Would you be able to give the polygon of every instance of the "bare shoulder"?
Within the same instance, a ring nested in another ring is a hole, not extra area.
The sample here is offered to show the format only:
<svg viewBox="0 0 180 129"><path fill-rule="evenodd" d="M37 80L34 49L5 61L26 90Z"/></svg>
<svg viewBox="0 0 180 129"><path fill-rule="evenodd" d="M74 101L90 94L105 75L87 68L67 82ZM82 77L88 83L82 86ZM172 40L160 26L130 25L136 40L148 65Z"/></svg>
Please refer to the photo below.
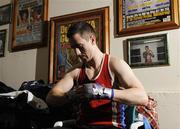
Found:
<svg viewBox="0 0 180 129"><path fill-rule="evenodd" d="M127 88L130 87L142 87L142 85L135 75L130 67L124 60L120 59L119 59L116 57L110 57L110 62L109 62L111 69L116 76L121 82L124 82L122 83L126 85L122 85Z"/></svg>
<svg viewBox="0 0 180 129"><path fill-rule="evenodd" d="M109 57L110 61L110 63L115 63L119 62L119 63L123 60L119 58L111 55L109 55L110 59Z"/></svg>
<svg viewBox="0 0 180 129"><path fill-rule="evenodd" d="M129 70L129 66L124 60L114 56L110 56L109 64L111 69L114 71L116 71L118 68L119 70L122 69L122 71L125 67L127 69L128 68Z"/></svg>

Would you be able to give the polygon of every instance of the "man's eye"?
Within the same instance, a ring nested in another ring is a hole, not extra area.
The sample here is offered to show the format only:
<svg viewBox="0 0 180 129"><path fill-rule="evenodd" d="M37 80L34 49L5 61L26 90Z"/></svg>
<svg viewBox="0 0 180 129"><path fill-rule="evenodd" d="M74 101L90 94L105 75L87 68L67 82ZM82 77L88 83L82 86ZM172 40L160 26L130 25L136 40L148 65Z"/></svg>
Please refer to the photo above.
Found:
<svg viewBox="0 0 180 129"><path fill-rule="evenodd" d="M71 45L71 48L76 49L74 48L76 47Z"/></svg>
<svg viewBox="0 0 180 129"><path fill-rule="evenodd" d="M75 44L71 44L71 48L73 48L74 49L78 47L79 46Z"/></svg>

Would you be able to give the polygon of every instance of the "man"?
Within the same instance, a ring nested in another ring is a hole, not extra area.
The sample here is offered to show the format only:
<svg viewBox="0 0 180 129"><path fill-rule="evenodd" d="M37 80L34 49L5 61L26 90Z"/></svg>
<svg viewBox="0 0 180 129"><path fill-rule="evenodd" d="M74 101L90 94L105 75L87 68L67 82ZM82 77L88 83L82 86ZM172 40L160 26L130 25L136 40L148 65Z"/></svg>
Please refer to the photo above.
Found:
<svg viewBox="0 0 180 129"><path fill-rule="evenodd" d="M82 64L77 65L60 80L52 89L48 94L47 98L47 102L52 105L62 105L66 103L71 100L80 102L80 118L78 118L79 127L83 128L81 125L89 125L84 128L88 129L89 128L102 129L109 128L107 129L116 128L120 128L125 129L124 118L123 113L125 109L125 104L129 104L146 105L148 101L148 98L141 82L137 79L128 65L124 61L117 58L101 52L97 46L95 32L91 25L85 22L79 22L74 24L69 28L67 36L71 45L78 57L82 60ZM118 81L114 81L116 77ZM116 83L119 81L121 83Z"/></svg>
<svg viewBox="0 0 180 129"><path fill-rule="evenodd" d="M143 58L145 59L145 63L148 64L152 64L152 59L154 56L153 52L151 51L153 50L150 50L149 46L145 46L145 51L143 53Z"/></svg>

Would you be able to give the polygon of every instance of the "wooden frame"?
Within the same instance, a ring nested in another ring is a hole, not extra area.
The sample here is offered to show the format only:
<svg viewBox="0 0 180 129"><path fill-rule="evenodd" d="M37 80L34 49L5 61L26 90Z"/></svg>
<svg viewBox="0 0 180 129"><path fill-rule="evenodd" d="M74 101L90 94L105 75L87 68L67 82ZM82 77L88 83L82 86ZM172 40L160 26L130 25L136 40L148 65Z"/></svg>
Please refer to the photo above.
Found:
<svg viewBox="0 0 180 129"><path fill-rule="evenodd" d="M7 40L6 39L7 31L5 30L0 30L0 57L4 57L5 45Z"/></svg>
<svg viewBox="0 0 180 129"><path fill-rule="evenodd" d="M138 0L117 0L115 4L116 4L116 24L117 29L115 30L116 36L121 36L119 37L140 34L151 32L166 30L179 28L179 0L168 0L160 1L156 3L154 3L151 1L146 1L146 2Z"/></svg>
<svg viewBox="0 0 180 129"><path fill-rule="evenodd" d="M159 34L161 35L157 35L142 37L127 39L127 48L126 52L127 58L126 57L127 62L131 67L136 68L144 67L148 67L164 65L169 65L168 57L167 40L167 34Z"/></svg>
<svg viewBox="0 0 180 129"><path fill-rule="evenodd" d="M0 25L9 24L11 21L11 14L12 10L11 12L12 7L11 9L11 4L6 4L8 5L1 6L0 9Z"/></svg>
<svg viewBox="0 0 180 129"><path fill-rule="evenodd" d="M104 8L100 8L71 14L50 18L51 26L51 32L50 47L50 51L49 80L50 83L55 82L61 78L67 70L69 70L71 67L79 62L78 59L75 54L73 49L71 48L70 44L66 35L68 30L68 28L72 23L80 21L86 21L91 24L94 29L95 29L97 33L96 34L98 45L101 50L106 53L109 53L109 7L102 7Z"/></svg>
<svg viewBox="0 0 180 129"><path fill-rule="evenodd" d="M47 21L48 17L48 0L35 0L31 1L21 0L22 1L17 0L13 0L13 10L12 29L12 42L11 49L12 51L16 51L30 49L40 47L45 45L47 38L47 29L48 29L45 21ZM42 34L45 33L46 33L46 35Z"/></svg>

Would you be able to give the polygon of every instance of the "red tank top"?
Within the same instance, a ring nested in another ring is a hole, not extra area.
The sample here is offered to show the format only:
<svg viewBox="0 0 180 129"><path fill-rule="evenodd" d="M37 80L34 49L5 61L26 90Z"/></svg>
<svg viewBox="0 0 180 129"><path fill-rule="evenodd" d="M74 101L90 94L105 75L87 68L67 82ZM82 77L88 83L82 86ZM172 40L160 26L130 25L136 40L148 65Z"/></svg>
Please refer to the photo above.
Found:
<svg viewBox="0 0 180 129"><path fill-rule="evenodd" d="M113 125L120 128L123 128L124 124L124 117L122 117L124 110L122 110L122 108L125 109L119 103L109 100L105 100L101 99L103 100L91 100L90 102L84 103L81 106L80 117L80 121L82 121L88 124L97 125L104 125L111 126ZM87 83L93 82L94 83L98 83L105 87L110 88L112 88L113 84L111 74L109 70L109 55L105 54L104 57L100 72L94 80L89 80L85 72L85 66L82 67L80 72L78 80L78 84L81 85Z"/></svg>

